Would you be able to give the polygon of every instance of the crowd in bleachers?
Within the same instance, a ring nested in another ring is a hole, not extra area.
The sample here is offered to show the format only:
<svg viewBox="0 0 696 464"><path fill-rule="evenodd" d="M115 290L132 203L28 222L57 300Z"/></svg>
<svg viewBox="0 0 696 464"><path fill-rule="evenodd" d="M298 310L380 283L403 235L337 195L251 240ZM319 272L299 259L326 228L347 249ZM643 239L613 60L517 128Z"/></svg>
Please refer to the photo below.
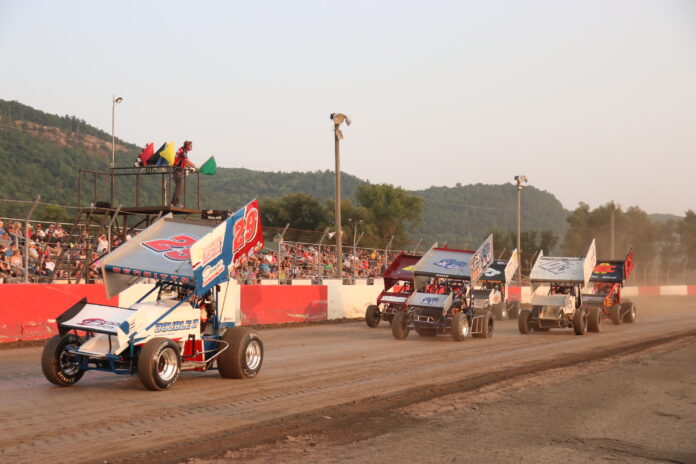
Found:
<svg viewBox="0 0 696 464"><path fill-rule="evenodd" d="M337 259L335 247L293 242L283 242L280 246L279 252L269 252L256 254L237 270L236 279L248 283L257 282L261 279L277 279L281 281L299 279L330 278L337 276ZM396 253L388 253L383 250L344 247L343 252L342 269L343 275L359 279L364 278L376 277L382 275L387 264L392 260Z"/></svg>
<svg viewBox="0 0 696 464"><path fill-rule="evenodd" d="M85 229L82 234L82 240L72 241L61 223L50 223L34 222L25 227L24 223L14 220L0 220L0 282L22 282L26 280L32 282L47 282L57 279L76 279L78 274L83 274L83 266L87 259L87 253L89 238ZM91 263L85 277L89 281L97 281L100 277L96 263ZM72 261L76 263L68 270L56 269L56 263L62 256L65 261ZM95 261L100 255L95 251L91 251L90 255L91 261ZM90 250L98 250L98 242Z"/></svg>
<svg viewBox="0 0 696 464"><path fill-rule="evenodd" d="M28 282L50 282L56 280L74 282L79 277L87 282L97 282L102 279L98 266L100 257L109 251L109 244L106 235L89 236L86 229L82 229L80 238L70 237L64 224L39 222L30 223L27 231L23 222L10 219L0 220L0 282L25 282L25 268ZM330 278L337 276L337 259L335 246L283 241L277 251L264 250L251 256L236 272L232 277L241 283L256 283L263 279L284 280ZM383 250L343 247L342 271L344 276L360 279L380 276L397 253ZM28 262L25 262L25 252L28 243ZM116 239L111 245L112 249L120 244ZM83 266L88 266L86 274Z"/></svg>

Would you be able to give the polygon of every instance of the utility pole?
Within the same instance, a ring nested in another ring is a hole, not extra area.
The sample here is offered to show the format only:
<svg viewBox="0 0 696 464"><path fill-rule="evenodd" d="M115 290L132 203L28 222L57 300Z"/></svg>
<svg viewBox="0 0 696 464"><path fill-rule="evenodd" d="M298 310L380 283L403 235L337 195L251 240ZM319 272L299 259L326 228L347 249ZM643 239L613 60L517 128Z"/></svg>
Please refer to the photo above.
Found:
<svg viewBox="0 0 696 464"><path fill-rule="evenodd" d="M341 214L341 194L340 171L340 148L339 143L343 136L339 126L345 121L349 127L353 119L341 113L331 113L330 118L334 123L335 157L336 190L335 201L336 233L336 247L338 278L342 279L342 237Z"/></svg>
<svg viewBox="0 0 696 464"><path fill-rule="evenodd" d="M517 202L516 225L517 238L516 242L517 248L520 258L520 263L517 269L517 280L520 285L521 283L522 252L521 245L521 215L520 211L521 207L521 192L524 187L522 184L527 182L526 176L515 176L514 178L517 184Z"/></svg>
<svg viewBox="0 0 696 464"><path fill-rule="evenodd" d="M121 103L123 101L123 97L115 97L115 93L112 97L112 155L111 168L115 167L115 107L117 103Z"/></svg>
<svg viewBox="0 0 696 464"><path fill-rule="evenodd" d="M611 226L610 249L610 254L611 258L610 259L614 260L615 254L615 212L617 209L616 203L612 202L611 207L611 220L610 222Z"/></svg>

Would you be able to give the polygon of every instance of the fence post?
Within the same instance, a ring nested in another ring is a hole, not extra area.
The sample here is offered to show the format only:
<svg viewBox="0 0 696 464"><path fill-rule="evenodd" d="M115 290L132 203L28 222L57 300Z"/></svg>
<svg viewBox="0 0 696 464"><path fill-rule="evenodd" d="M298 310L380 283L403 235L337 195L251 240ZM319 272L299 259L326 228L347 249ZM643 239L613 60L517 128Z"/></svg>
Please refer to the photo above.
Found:
<svg viewBox="0 0 696 464"><path fill-rule="evenodd" d="M37 195L36 199L32 205L26 217L25 222L25 230L24 228L25 236L25 246L24 275L24 282L28 284L28 267L29 235L29 220L38 206L41 196Z"/></svg>

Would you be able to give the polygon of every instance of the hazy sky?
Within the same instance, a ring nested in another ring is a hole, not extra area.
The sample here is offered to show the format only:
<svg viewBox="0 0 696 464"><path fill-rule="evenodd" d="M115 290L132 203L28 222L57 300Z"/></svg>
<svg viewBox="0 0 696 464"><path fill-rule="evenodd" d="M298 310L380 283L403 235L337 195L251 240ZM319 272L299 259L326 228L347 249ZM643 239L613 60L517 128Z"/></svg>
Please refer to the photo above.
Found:
<svg viewBox="0 0 696 464"><path fill-rule="evenodd" d="M593 206L614 200L623 206L637 205L650 212L682 213L696 205L696 2L688 0L514 1L246 1L54 1L0 0L0 98L21 102L51 113L75 115L110 133L112 92L124 97L116 113L116 135L132 143L194 140L193 161L200 162L215 154L219 166L278 171L334 170L331 112L342 112L356 116L341 145L342 170L375 183L389 183L413 189L456 184L511 182L515 174L526 174L532 185L555 194L568 209L583 201Z"/></svg>

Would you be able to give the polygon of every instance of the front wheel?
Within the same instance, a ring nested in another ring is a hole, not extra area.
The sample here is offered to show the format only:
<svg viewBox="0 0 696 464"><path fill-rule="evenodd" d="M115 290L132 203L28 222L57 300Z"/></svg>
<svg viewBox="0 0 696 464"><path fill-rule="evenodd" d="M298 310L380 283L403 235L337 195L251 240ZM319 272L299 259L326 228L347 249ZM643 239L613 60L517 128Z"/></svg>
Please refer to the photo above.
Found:
<svg viewBox="0 0 696 464"><path fill-rule="evenodd" d="M592 306L588 312L588 330L591 332L601 332L601 324L603 317L602 309L598 306Z"/></svg>
<svg viewBox="0 0 696 464"><path fill-rule="evenodd" d="M500 302L494 306L494 311L495 319L500 321L501 320L507 320L508 318L508 312L507 307L504 301Z"/></svg>
<svg viewBox="0 0 696 464"><path fill-rule="evenodd" d="M616 325L620 325L622 322L622 315L621 306L619 305L614 305L609 308L609 314L613 324Z"/></svg>
<svg viewBox="0 0 696 464"><path fill-rule="evenodd" d="M518 329L521 334L531 334L531 321L530 323L531 315L531 311L528 309L524 309L519 312L518 319Z"/></svg>
<svg viewBox="0 0 696 464"><path fill-rule="evenodd" d="M370 327L377 327L381 319L379 308L375 305L369 305L366 311L365 318L366 324Z"/></svg>
<svg viewBox="0 0 696 464"><path fill-rule="evenodd" d="M392 322L392 333L395 339L401 340L406 339L408 335L410 330L407 324L407 313L402 311L398 311L394 316Z"/></svg>
<svg viewBox="0 0 696 464"><path fill-rule="evenodd" d="M226 330L221 339L229 344L228 348L219 355L218 362L218 367L220 374L223 378L246 379L255 377L260 370L263 360L263 344L258 334L253 330L247 327L234 327Z"/></svg>
<svg viewBox="0 0 696 464"><path fill-rule="evenodd" d="M177 380L180 374L181 363L179 346L170 339L162 337L157 337L148 341L142 349L138 359L138 375L144 386L150 390L157 391L169 389Z"/></svg>
<svg viewBox="0 0 696 464"><path fill-rule="evenodd" d="M623 322L630 323L634 323L636 316L636 308L634 303L630 302L625 302L621 304L621 308L623 316Z"/></svg>
<svg viewBox="0 0 696 464"><path fill-rule="evenodd" d="M488 338L492 337L493 333L494 325L494 319L493 315L491 311L477 311L475 316L483 316L483 322L481 326L475 325L475 328L480 326L481 332L476 333L472 336L479 338Z"/></svg>
<svg viewBox="0 0 696 464"><path fill-rule="evenodd" d="M576 335L583 335L586 333L588 324L588 318L586 313L584 309L580 308L574 313L573 322L573 327Z"/></svg>
<svg viewBox="0 0 696 464"><path fill-rule="evenodd" d="M455 314L452 318L451 323L451 335L454 341L464 341L469 333L469 328L468 319L464 313L460 312Z"/></svg>
<svg viewBox="0 0 696 464"><path fill-rule="evenodd" d="M82 378L84 371L80 363L80 357L71 353L69 349L76 349L81 345L82 340L74 334L67 334L63 336L57 334L48 341L43 350L41 363L43 372L48 381L60 386L69 386L74 384Z"/></svg>

